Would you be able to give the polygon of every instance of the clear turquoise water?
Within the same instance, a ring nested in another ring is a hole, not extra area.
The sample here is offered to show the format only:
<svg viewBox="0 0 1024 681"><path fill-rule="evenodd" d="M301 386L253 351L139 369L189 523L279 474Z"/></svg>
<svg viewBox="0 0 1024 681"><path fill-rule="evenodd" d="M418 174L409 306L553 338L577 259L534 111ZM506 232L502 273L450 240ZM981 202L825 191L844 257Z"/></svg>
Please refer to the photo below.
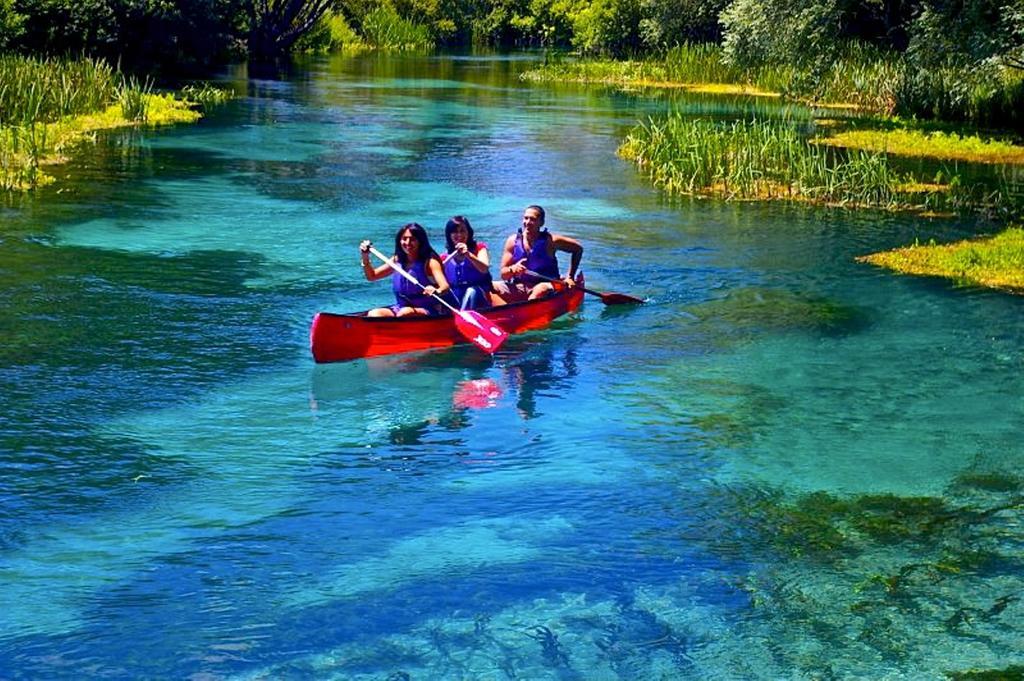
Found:
<svg viewBox="0 0 1024 681"><path fill-rule="evenodd" d="M672 105L700 115L733 115L743 103L733 99L651 100L596 90L526 86L516 79L528 58L369 57L311 62L284 81L235 82L246 94L193 127L105 137L62 170L58 184L5 207L0 242L0 594L0 678L335 678L340 679L937 678L947 671L1024 665L1021 502L1024 453L1024 321L1022 299L892 274L853 261L859 255L921 239L962 237L987 227L969 222L807 207L665 200L613 152L632 122ZM498 245L529 202L546 206L551 227L583 239L590 285L650 298L640 309L603 308L597 298L548 330L513 338L493 360L468 348L315 367L307 350L308 323L316 310L352 311L388 302L387 286L361 281L356 246L365 237L386 245L399 225L416 219L438 235L447 216L464 212L483 239Z"/></svg>

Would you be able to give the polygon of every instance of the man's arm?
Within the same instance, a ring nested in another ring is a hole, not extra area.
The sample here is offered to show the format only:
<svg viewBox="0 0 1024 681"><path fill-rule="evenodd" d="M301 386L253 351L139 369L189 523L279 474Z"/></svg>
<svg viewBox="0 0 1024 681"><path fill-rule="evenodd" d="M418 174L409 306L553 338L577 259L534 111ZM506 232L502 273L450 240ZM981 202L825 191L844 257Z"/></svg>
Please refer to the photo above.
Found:
<svg viewBox="0 0 1024 681"><path fill-rule="evenodd" d="M525 268L522 261L517 263L513 261L513 256L516 239L516 235L511 235L506 241L503 250L499 272L500 279L510 279L523 272Z"/></svg>
<svg viewBox="0 0 1024 681"><path fill-rule="evenodd" d="M557 251L563 251L571 255L569 271L567 275L569 279L574 279L580 264L584 250L582 244L578 241L569 237L559 234L552 234L552 242L553 248Z"/></svg>

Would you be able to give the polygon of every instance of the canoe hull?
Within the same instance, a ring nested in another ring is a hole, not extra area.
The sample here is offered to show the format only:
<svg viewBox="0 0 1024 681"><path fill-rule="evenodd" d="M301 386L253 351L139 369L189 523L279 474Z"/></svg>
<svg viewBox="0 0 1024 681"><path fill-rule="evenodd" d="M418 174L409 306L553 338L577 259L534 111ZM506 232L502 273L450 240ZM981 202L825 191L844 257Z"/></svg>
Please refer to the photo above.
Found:
<svg viewBox="0 0 1024 681"><path fill-rule="evenodd" d="M344 314L321 312L314 317L310 331L310 347L316 363L334 362L438 348L467 343L466 339L459 333L451 317L369 318L364 313ZM510 334L546 327L554 319L577 309L582 302L583 290L577 287L540 300L523 302L479 311Z"/></svg>

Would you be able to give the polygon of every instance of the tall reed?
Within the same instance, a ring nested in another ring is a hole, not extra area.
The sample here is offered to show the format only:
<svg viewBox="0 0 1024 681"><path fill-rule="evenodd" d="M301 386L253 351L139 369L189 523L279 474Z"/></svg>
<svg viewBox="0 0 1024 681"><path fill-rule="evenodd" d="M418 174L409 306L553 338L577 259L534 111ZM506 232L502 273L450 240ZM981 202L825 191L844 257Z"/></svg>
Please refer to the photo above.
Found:
<svg viewBox="0 0 1024 681"><path fill-rule="evenodd" d="M33 122L52 122L66 116L93 112L107 106L115 96L120 80L114 69L101 60L85 59L74 60L46 59L35 59L11 55L0 56L0 125L23 125Z"/></svg>
<svg viewBox="0 0 1024 681"><path fill-rule="evenodd" d="M148 77L141 83L133 76L131 77L123 78L117 90L116 97L124 118L130 121L144 122L148 121L149 98L154 84Z"/></svg>
<svg viewBox="0 0 1024 681"><path fill-rule="evenodd" d="M780 66L768 66L757 68L741 68L724 61L722 48L714 44L684 43L667 51L664 55L637 60L619 61L604 59L585 59L576 61L550 60L540 67L524 73L522 77L527 80L593 82L612 84L654 84L667 83L693 85L715 84L748 85L775 92L783 90L792 79L792 69Z"/></svg>
<svg viewBox="0 0 1024 681"><path fill-rule="evenodd" d="M367 14L363 21L362 29L364 38L369 45L379 48L398 50L422 49L432 47L433 42L426 27L403 18L388 4L383 4Z"/></svg>
<svg viewBox="0 0 1024 681"><path fill-rule="evenodd" d="M58 156L63 147L98 127L112 127L129 122L149 122L153 116L160 121L185 120L198 116L184 104L152 93L153 83L148 78L140 84L134 77L126 77L103 61L88 59L71 60L31 58L8 55L0 57L0 190L32 188L50 179L39 169L44 160Z"/></svg>
<svg viewBox="0 0 1024 681"><path fill-rule="evenodd" d="M619 149L620 156L635 162L657 185L672 193L714 195L738 199L803 199L862 206L898 207L907 201L899 189L909 180L893 170L883 154L857 151L844 154L809 144L794 124L788 121L750 121L716 122L673 115L660 121L650 120L635 127Z"/></svg>
<svg viewBox="0 0 1024 681"><path fill-rule="evenodd" d="M792 69L784 66L772 65L750 68L742 68L725 60L723 49L719 45L698 43L685 43L669 50L663 57L667 79L672 82L701 84L706 83L739 84L751 84L768 91L783 91L792 79Z"/></svg>

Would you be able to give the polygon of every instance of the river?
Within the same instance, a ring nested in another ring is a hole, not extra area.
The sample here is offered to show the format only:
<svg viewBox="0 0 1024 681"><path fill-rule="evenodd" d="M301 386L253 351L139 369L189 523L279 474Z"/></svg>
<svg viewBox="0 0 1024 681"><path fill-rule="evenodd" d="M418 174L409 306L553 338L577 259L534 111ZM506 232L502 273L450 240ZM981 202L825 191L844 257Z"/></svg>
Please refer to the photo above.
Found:
<svg viewBox="0 0 1024 681"><path fill-rule="evenodd" d="M58 183L0 209L0 500L0 678L380 679L935 678L947 672L1023 665L1024 299L934 280L901 276L853 261L856 256L921 240L961 238L987 227L972 221L834 208L665 198L614 152L633 123L671 107L698 115L738 116L751 102L731 97L645 97L595 88L534 86L517 79L536 56L367 56L313 59L280 81L231 80L242 95L191 127L106 134L55 171ZM387 251L400 224L420 221L441 244L445 219L464 213L494 254L533 202L546 207L549 228L581 239L589 287L647 298L641 307L605 307L597 297L547 329L514 337L492 358L471 347L316 366L307 349L309 322L317 311L355 311L391 302L387 284L363 281L356 245L367 237Z"/></svg>

